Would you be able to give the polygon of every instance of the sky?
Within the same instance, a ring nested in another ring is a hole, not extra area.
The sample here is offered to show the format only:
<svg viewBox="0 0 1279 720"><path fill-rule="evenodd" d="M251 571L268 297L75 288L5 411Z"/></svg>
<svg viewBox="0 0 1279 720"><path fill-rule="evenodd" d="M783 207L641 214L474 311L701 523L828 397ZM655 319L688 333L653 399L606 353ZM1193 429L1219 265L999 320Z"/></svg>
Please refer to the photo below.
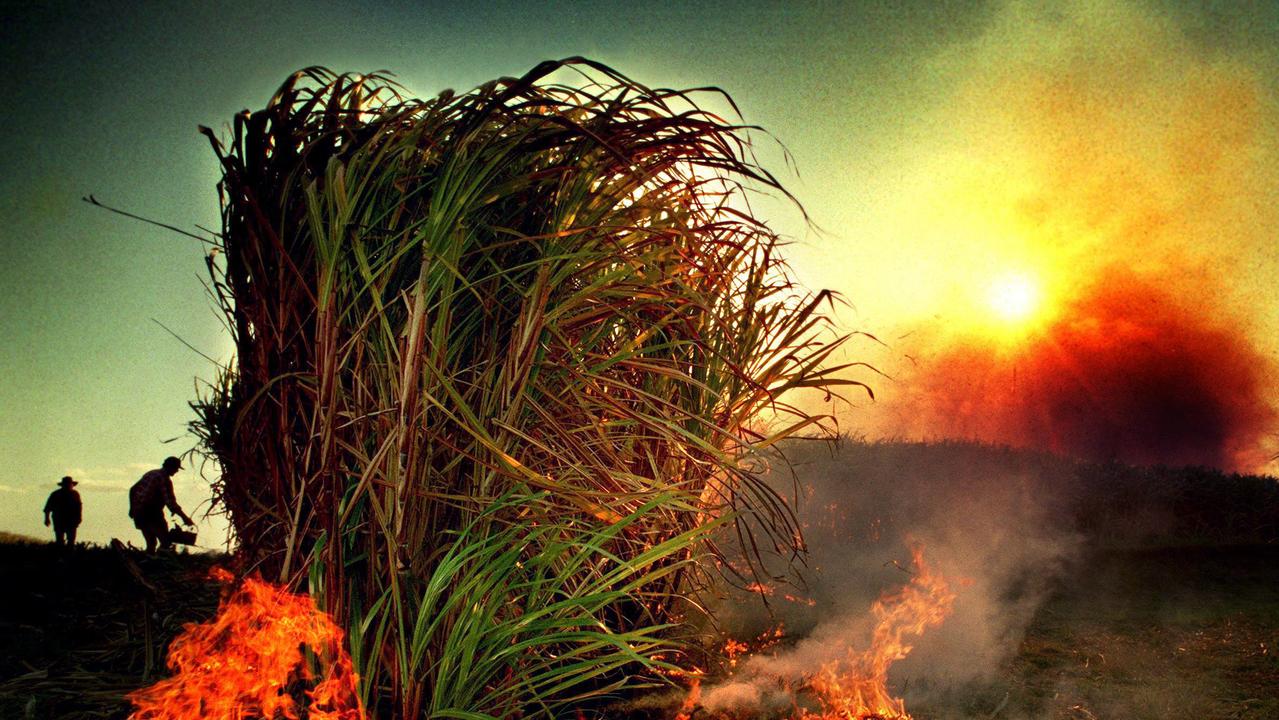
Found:
<svg viewBox="0 0 1279 720"><path fill-rule="evenodd" d="M775 146L761 140L760 152L808 210L812 227L779 202L759 208L789 238L789 261L803 286L839 290L838 328L857 334L846 357L872 363L876 399L831 404L842 430L871 437L969 438L1043 448L1098 459L1205 464L1233 470L1277 472L1279 380L1279 8L1272 3L1000 2L876 3L448 3L3 3L0 32L7 101L0 120L0 498L0 529L40 536L43 499L64 474L77 478L86 507L83 540L140 539L127 518L127 486L164 458L191 450L189 403L231 354L231 341L204 290L204 247L191 239L92 207L83 196L183 228L218 226L217 165L198 125L223 129L237 110L261 107L289 72L313 64L344 71L388 70L421 98L523 72L544 59L583 54L655 87L719 86L733 96L745 121L765 127L790 154L793 171ZM208 509L208 488L197 464L175 478L179 501L193 515ZM201 543L215 546L222 534L217 518L202 523Z"/></svg>

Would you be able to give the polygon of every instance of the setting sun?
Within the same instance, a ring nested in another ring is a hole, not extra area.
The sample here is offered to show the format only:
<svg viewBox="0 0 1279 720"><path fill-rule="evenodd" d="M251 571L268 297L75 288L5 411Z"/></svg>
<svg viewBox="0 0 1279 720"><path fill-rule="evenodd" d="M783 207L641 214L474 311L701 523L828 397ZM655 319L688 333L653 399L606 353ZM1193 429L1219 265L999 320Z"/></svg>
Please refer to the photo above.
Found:
<svg viewBox="0 0 1279 720"><path fill-rule="evenodd" d="M986 298L989 307L1003 320L1009 322L1023 321L1031 316L1039 306L1041 299L1039 287L1033 279L1023 274L1010 274L998 277L989 287Z"/></svg>

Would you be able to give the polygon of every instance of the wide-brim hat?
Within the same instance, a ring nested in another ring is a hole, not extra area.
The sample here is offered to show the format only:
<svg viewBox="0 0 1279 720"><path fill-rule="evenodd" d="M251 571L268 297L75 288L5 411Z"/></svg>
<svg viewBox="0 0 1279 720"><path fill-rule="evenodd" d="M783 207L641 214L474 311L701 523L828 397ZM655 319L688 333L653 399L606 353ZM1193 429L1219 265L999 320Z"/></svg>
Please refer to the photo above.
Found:
<svg viewBox="0 0 1279 720"><path fill-rule="evenodd" d="M64 476L59 483L59 486L64 487L72 487L78 484L77 482L73 480L70 476Z"/></svg>

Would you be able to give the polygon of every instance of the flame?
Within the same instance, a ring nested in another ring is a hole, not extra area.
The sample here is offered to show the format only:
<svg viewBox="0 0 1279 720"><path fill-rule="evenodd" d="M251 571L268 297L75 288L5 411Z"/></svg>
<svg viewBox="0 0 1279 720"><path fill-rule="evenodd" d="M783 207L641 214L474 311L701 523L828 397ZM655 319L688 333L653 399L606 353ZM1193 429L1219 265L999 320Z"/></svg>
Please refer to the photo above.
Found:
<svg viewBox="0 0 1279 720"><path fill-rule="evenodd" d="M700 700L701 694L701 682L699 677L692 677L691 684L689 692L675 716L674 720L691 720L692 715Z"/></svg>
<svg viewBox="0 0 1279 720"><path fill-rule="evenodd" d="M190 624L171 642L167 663L174 676L128 695L136 708L129 720L188 720L256 718L298 720L302 715L293 691L310 685L304 693L309 700L305 716L310 720L363 720L365 715L357 690L358 679L343 643L344 634L330 616L318 609L310 596L294 594L254 578L247 578L221 603L217 617L208 623ZM215 569L214 578L227 582L231 575ZM308 648L314 656L304 656L302 646Z"/></svg>
<svg viewBox="0 0 1279 720"><path fill-rule="evenodd" d="M939 625L951 612L955 595L945 578L931 569L924 561L921 546L912 548L915 576L898 592L881 597L870 609L876 623L869 648L859 652L850 648L845 658L824 665L808 684L817 695L824 709L818 716L823 720L856 720L909 719L903 700L892 696L887 689L888 669L895 661L905 658L913 648L906 638L920 636L927 628Z"/></svg>
<svg viewBox="0 0 1279 720"><path fill-rule="evenodd" d="M778 677L767 671L754 677L754 683L764 680L769 686L785 688L793 695L807 695L818 701L820 712L798 707L795 720L911 720L902 699L892 696L887 687L889 667L895 662L906 657L913 648L909 640L940 624L951 613L955 595L946 579L925 563L921 546L912 546L913 572L911 580L898 591L881 596L870 608L875 623L868 647L863 651L849 646L842 658L825 664L803 677ZM749 656L744 663L741 658L748 645L731 639L724 648L730 667L744 668L749 678L752 670ZM676 716L676 720L688 720L704 695L704 689L695 681ZM782 632L764 634L753 646L757 656L768 644L775 643Z"/></svg>

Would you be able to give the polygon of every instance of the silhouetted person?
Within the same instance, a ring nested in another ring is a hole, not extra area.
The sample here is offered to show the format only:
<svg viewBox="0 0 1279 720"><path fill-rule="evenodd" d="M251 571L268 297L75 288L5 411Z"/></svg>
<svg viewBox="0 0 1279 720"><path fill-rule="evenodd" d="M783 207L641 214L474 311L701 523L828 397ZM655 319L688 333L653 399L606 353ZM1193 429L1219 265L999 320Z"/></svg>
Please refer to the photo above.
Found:
<svg viewBox="0 0 1279 720"><path fill-rule="evenodd" d="M75 546L77 529L82 519L82 504L79 494L73 488L77 483L68 475L60 480L59 488L50 494L44 508L44 523L46 527L50 526L51 517L57 545Z"/></svg>
<svg viewBox="0 0 1279 720"><path fill-rule="evenodd" d="M177 503L174 494L172 478L182 467L179 458L169 457L164 460L162 467L145 473L130 489L130 516L144 536L147 553L154 553L158 543L163 549L170 547L168 523L163 512L166 507L188 525L194 524Z"/></svg>

